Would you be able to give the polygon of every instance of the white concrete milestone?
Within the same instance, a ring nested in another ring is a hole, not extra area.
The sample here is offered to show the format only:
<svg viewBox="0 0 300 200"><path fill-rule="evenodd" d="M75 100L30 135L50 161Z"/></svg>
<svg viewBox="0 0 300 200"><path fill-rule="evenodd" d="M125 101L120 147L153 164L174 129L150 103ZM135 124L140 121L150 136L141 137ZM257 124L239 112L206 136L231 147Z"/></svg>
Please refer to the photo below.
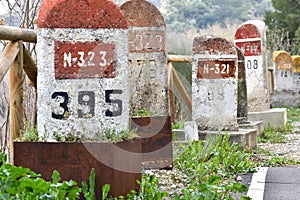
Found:
<svg viewBox="0 0 300 200"><path fill-rule="evenodd" d="M93 7L90 7L91 2L85 1L80 1L81 6L77 7L76 2L60 1L55 1L42 4L39 16L37 43L38 77L37 81L38 89L37 111L38 117L38 128L39 134L44 134L53 139L53 133L56 132L63 135L70 133L80 134L87 138L94 137L95 134L100 133L107 129L119 131L128 129L129 115L129 98L127 86L128 68L128 36L127 23L125 18L118 7L112 1L98 1L88 0L93 2ZM77 12L72 12L72 7L76 8ZM98 12L100 10L106 12Z"/></svg>
<svg viewBox="0 0 300 200"><path fill-rule="evenodd" d="M220 130L233 131L238 131L237 118L237 98L238 76L237 52L235 46L230 42L223 38L219 38L214 36L201 36L194 39L193 48L192 82L192 116L194 121L196 121L199 130L222 131Z"/></svg>
<svg viewBox="0 0 300 200"><path fill-rule="evenodd" d="M236 31L234 43L243 51L245 57L246 73L247 86L248 110L250 112L261 111L265 111L270 109L269 91L268 80L268 70L266 66L266 30L264 22L259 20L250 20L240 25Z"/></svg>
<svg viewBox="0 0 300 200"><path fill-rule="evenodd" d="M130 105L130 114L133 115L141 110L146 110L151 115L161 115L165 116L169 114L168 89L167 57L165 49L165 37L166 25L163 17L159 10L154 5L147 1L143 0L131 0L133 1L128 1L121 6L121 8L128 22L129 30L128 32L129 36L129 71Z"/></svg>
<svg viewBox="0 0 300 200"><path fill-rule="evenodd" d="M294 79L293 75L292 58L290 54L288 52L281 50L282 51L277 51L273 52L274 73L274 88L275 92L289 91L293 91L294 89Z"/></svg>

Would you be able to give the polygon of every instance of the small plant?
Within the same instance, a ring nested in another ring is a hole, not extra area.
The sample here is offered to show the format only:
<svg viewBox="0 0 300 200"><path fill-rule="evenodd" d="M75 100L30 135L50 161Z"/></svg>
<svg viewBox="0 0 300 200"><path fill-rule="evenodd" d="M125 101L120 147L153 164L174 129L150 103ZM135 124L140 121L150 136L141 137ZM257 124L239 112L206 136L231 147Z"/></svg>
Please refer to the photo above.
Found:
<svg viewBox="0 0 300 200"><path fill-rule="evenodd" d="M123 130L118 132L117 130L108 129L101 133L97 134L96 139L97 137L97 140L105 141L110 142L118 142L134 138L138 136L138 133L134 130L127 131Z"/></svg>
<svg viewBox="0 0 300 200"><path fill-rule="evenodd" d="M258 142L267 143L285 143L287 142L287 138L284 135L290 132L291 132L292 128L293 127L289 124L288 124L285 126L279 128L275 128L271 127L270 123L269 122L268 126L263 132L259 138L258 136Z"/></svg>
<svg viewBox="0 0 300 200"><path fill-rule="evenodd" d="M176 122L178 123L173 123L172 126L173 131L175 129L182 129L184 126L184 121L180 120L182 121Z"/></svg>
<svg viewBox="0 0 300 200"><path fill-rule="evenodd" d="M53 132L54 139L59 142L80 142L82 139L82 135L78 132L74 131L72 132L67 132L69 133L65 132L60 133L58 132Z"/></svg>
<svg viewBox="0 0 300 200"><path fill-rule="evenodd" d="M58 171L54 171L52 177L52 181L48 182L41 178L41 175L34 172L27 168L13 166L4 162L0 168L0 199L55 199L59 200L66 199L72 200L79 199L79 195L81 190L73 180L60 182L60 176Z"/></svg>
<svg viewBox="0 0 300 200"><path fill-rule="evenodd" d="M82 182L82 191L86 200L96 200L95 187L95 172L94 168L92 168L90 173L89 180L89 187L85 181ZM103 200L103 197L102 198Z"/></svg>
<svg viewBox="0 0 300 200"><path fill-rule="evenodd" d="M142 178L142 182L137 181L140 185L140 189L138 192L134 191L131 191L131 193L127 195L127 199L130 200L139 200L150 199L161 200L168 196L168 193L160 190L158 185L158 181L156 177L153 175L144 174Z"/></svg>
<svg viewBox="0 0 300 200"><path fill-rule="evenodd" d="M35 142L39 140L37 128L35 125L35 127L31 127L26 121L24 124L24 131L21 130L20 133L20 137L16 140L23 141Z"/></svg>
<svg viewBox="0 0 300 200"><path fill-rule="evenodd" d="M145 109L141 109L137 111L132 114L132 116L137 117L143 117L150 116L150 113Z"/></svg>
<svg viewBox="0 0 300 200"><path fill-rule="evenodd" d="M184 172L187 176L182 180L187 183L188 187L182 190L183 197L175 194L174 199L180 200L189 199L231 199L230 194L233 192L242 192L247 190L247 187L235 181L234 176L239 173L246 173L255 171L256 164L250 159L253 154L247 152L241 149L239 145L235 143L230 145L229 140L229 136L225 134L226 135L219 134L216 138L208 137L204 145L202 141L194 141L190 143L179 157L175 161L175 167Z"/></svg>
<svg viewBox="0 0 300 200"><path fill-rule="evenodd" d="M287 114L288 120L289 122L293 122L300 121L300 109L299 107L297 108L288 108L287 110Z"/></svg>

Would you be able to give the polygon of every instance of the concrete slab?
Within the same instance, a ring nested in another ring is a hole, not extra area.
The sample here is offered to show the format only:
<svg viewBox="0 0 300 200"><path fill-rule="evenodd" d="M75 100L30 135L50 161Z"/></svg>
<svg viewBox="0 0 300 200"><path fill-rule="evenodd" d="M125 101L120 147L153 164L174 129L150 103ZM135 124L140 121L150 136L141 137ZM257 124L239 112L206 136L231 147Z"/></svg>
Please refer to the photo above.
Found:
<svg viewBox="0 0 300 200"><path fill-rule="evenodd" d="M261 112L250 112L248 113L248 117L249 121L263 121L263 125L265 129L266 128L268 127L268 123L270 123L271 127L278 128L276 127L280 127L286 125L287 121L287 109L285 108L274 108L269 110Z"/></svg>
<svg viewBox="0 0 300 200"><path fill-rule="evenodd" d="M183 129L173 129L172 131L173 137L173 141L185 141L185 130Z"/></svg>
<svg viewBox="0 0 300 200"><path fill-rule="evenodd" d="M257 136L260 136L264 130L264 128L263 121L250 121L249 123L239 124L239 128L242 129L256 129L257 131Z"/></svg>
<svg viewBox="0 0 300 200"><path fill-rule="evenodd" d="M270 94L270 98L271 106L274 107L297 107L300 103L300 95L298 91L294 91L292 90L290 91L276 91Z"/></svg>
<svg viewBox="0 0 300 200"><path fill-rule="evenodd" d="M223 132L217 131L199 131L199 140L205 140L207 135L216 136L220 134L225 134L225 133L229 134L230 138L229 141L233 143L233 142L237 142L239 144L243 147L250 148L255 148L257 145L257 130L255 129L240 129L237 131L221 131Z"/></svg>

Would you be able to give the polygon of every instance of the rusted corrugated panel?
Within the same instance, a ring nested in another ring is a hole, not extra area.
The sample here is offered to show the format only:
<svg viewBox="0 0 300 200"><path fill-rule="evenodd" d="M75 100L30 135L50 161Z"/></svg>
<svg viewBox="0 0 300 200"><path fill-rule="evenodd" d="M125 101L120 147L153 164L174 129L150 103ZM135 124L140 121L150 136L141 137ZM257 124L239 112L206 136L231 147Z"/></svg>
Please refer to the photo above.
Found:
<svg viewBox="0 0 300 200"><path fill-rule="evenodd" d="M62 180L75 180L80 186L82 181L88 182L91 169L94 168L96 175L96 187L97 199L101 199L101 189L104 184L110 184L111 188L110 195L116 197L116 196L128 194L132 190L138 190L139 186L136 181L137 180L141 181L141 155L136 153L141 151L141 142L138 138L133 140L125 141L116 144L110 143L98 143L94 142L88 143L59 143L37 142L14 142L14 165L19 166L27 167L35 172L40 174L47 180L51 180L51 175L54 170L59 170Z"/></svg>
<svg viewBox="0 0 300 200"><path fill-rule="evenodd" d="M146 169L163 169L161 168L171 169L173 164L173 156L172 137L171 120L170 116L156 116L154 117L138 117L132 118L131 124L131 128L135 130L140 134L142 141L142 153L143 167Z"/></svg>

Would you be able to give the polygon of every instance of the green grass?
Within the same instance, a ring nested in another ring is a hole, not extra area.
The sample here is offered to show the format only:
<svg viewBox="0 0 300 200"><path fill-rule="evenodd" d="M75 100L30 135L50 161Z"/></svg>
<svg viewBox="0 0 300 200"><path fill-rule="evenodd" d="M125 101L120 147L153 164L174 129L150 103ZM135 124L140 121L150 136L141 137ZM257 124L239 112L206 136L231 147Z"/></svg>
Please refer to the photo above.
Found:
<svg viewBox="0 0 300 200"><path fill-rule="evenodd" d="M300 123L300 108L287 108L287 113L288 121L291 122L295 122L299 121Z"/></svg>

